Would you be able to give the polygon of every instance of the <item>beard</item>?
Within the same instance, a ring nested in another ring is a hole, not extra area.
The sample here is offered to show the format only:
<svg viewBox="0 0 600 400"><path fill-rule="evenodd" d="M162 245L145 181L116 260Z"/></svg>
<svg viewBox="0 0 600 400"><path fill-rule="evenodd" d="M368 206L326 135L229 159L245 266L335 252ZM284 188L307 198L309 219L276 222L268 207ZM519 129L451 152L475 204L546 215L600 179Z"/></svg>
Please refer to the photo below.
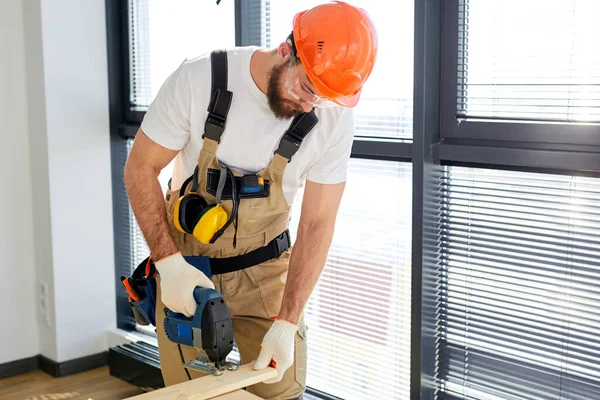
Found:
<svg viewBox="0 0 600 400"><path fill-rule="evenodd" d="M282 96L281 79L288 66L287 63L282 63L272 67L269 73L268 77L267 98L269 106L276 118L283 120L292 118L303 112L302 107L297 103Z"/></svg>

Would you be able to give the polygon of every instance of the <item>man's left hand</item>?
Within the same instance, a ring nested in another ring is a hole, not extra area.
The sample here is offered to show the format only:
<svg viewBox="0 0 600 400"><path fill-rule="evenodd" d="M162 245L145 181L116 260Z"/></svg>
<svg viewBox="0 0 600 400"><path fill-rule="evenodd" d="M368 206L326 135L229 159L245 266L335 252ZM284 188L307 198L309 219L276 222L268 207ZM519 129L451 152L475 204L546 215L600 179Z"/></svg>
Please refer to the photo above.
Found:
<svg viewBox="0 0 600 400"><path fill-rule="evenodd" d="M261 347L261 351L254 366L255 370L263 369L270 365L271 361L275 361L273 366L277 369L278 377L263 382L269 384L281 381L284 373L294 362L294 349L295 335L298 329L298 326L282 319L277 319L266 334L263 339Z"/></svg>

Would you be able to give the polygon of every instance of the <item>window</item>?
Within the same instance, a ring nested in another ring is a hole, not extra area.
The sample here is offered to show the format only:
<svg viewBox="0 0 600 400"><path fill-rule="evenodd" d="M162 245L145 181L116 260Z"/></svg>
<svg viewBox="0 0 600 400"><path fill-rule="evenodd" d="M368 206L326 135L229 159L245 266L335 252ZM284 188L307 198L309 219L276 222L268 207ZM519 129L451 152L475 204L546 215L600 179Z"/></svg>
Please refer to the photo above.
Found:
<svg viewBox="0 0 600 400"><path fill-rule="evenodd" d="M411 222L412 164L386 161L351 159L347 184L340 209L333 242L325 268L305 310L309 348L307 386L346 399L389 398L405 399L409 397L411 258ZM294 238L299 218L301 197L294 206L291 232Z"/></svg>
<svg viewBox="0 0 600 400"><path fill-rule="evenodd" d="M168 76L187 58L193 58L217 48L231 47L235 45L235 21L233 1L223 1L218 5L213 1L179 0L175 3L162 0L129 0L130 13L129 22L130 70L130 105L137 110L145 110L149 105Z"/></svg>
<svg viewBox="0 0 600 400"><path fill-rule="evenodd" d="M600 334L600 289L597 284L600 277L599 257L600 179L594 178L456 167L450 167L442 182L445 216L443 225L442 250L444 255L438 300L443 306L438 311L439 323L442 327L440 351L440 377L444 392L440 398L452 395L462 398L491 399L591 399L600 397Z"/></svg>
<svg viewBox="0 0 600 400"><path fill-rule="evenodd" d="M599 124L599 50L592 38L597 37L600 8L596 1L555 1L441 0L418 5L416 12L416 69L423 75L416 82L416 115L423 117L415 121L414 192L422 194L422 200L415 196L413 220L423 218L421 238L414 229L415 257L422 257L422 270L413 269L413 277L419 273L423 279L421 301L419 319L420 331L411 339L421 352L411 370L414 385L425 399L600 399L599 346L598 258L597 199L600 188L598 156Z"/></svg>
<svg viewBox="0 0 600 400"><path fill-rule="evenodd" d="M582 0L550 2L542 0L467 0L460 7L459 21L464 27L464 37L459 46L459 66L458 116L464 118L502 119L507 120L600 122L600 50L595 40L600 36L600 4L596 1Z"/></svg>
<svg viewBox="0 0 600 400"><path fill-rule="evenodd" d="M412 172L411 164L385 161L352 159L347 186L336 227L336 233L325 269L306 309L309 345L308 386L345 399L386 398L409 398L411 280L410 275ZM355 139L376 138L382 140L377 146L384 147L391 141L412 140L413 98L413 1L388 2L348 1L353 5L364 8L374 20L378 30L379 44L378 61L355 110ZM312 0L294 2L268 1L269 26L264 28L265 37L270 39L272 47L285 40L291 31L293 17L298 12L323 2ZM367 204L381 204L381 207L371 207ZM364 182L370 182L368 190L364 186ZM295 228L297 219L290 224ZM299 203L294 207L299 213Z"/></svg>
<svg viewBox="0 0 600 400"><path fill-rule="evenodd" d="M584 146L597 145L600 114L600 50L593 39L600 35L600 3L588 0L579 0L550 2L541 0L506 1L494 0L449 0L443 4L441 91L442 121L441 134L443 139L460 139L526 143L528 147L548 148L541 143Z"/></svg>

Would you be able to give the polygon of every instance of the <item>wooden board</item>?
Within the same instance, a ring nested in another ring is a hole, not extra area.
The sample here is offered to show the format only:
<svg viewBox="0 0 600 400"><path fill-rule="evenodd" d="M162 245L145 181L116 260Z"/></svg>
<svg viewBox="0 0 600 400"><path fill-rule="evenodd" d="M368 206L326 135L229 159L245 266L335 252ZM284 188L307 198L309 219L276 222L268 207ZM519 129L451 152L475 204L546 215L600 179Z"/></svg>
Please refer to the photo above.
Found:
<svg viewBox="0 0 600 400"><path fill-rule="evenodd" d="M271 379L277 376L276 369L269 367L256 372L253 368L254 363L250 363L242 366L236 371L223 371L222 376L216 376L210 375L167 387L130 398L132 400L205 400L249 386L258 383Z"/></svg>

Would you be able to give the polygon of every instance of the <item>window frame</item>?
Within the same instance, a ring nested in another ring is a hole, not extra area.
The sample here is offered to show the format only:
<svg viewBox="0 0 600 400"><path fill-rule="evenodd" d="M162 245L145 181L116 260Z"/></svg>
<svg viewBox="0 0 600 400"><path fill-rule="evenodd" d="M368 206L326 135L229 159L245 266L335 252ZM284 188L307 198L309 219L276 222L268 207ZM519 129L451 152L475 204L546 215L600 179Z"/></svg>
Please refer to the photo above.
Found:
<svg viewBox="0 0 600 400"><path fill-rule="evenodd" d="M415 0L414 19L413 150L412 250L411 293L411 335L410 400L433 400L437 393L436 383L438 346L437 327L437 306L433 300L439 283L438 261L442 256L436 242L431 238L437 238L441 227L439 215L432 215L430 208L436 208L438 201L438 190L435 186L440 167L439 160L434 159L433 146L440 139L440 82L441 62L440 58L442 5L445 0Z"/></svg>
<svg viewBox="0 0 600 400"><path fill-rule="evenodd" d="M480 168L509 169L519 171L592 176L600 177L600 124L583 125L551 122L524 123L487 120L458 120L457 115L459 28L458 7L461 0L415 0L415 34L413 146L413 232L412 277L411 400L433 400L437 397L449 399L460 398L448 393L440 393L438 362L442 343L438 330L443 319L444 305L436 303L436 293L444 278L440 270L446 261L443 251L443 222L448 212L440 201L440 189L436 183L443 174L446 166L462 166Z"/></svg>
<svg viewBox="0 0 600 400"><path fill-rule="evenodd" d="M447 0L441 3L442 10L441 47L441 58L443 62L440 68L441 78L440 93L441 111L440 130L441 136L439 142L435 144L437 157L441 160L464 162L474 161L490 164L484 160L493 158L495 163L527 167L556 167L571 170L589 169L590 154L598 156L600 152L600 124L588 124L545 122L541 121L523 122L487 119L465 119L457 118L458 95L458 68L461 28L459 22L459 6L469 0ZM580 152L587 154L585 162L574 160ZM600 171L600 162L596 161L591 163L595 171ZM552 162L544 161L548 156L552 158Z"/></svg>

